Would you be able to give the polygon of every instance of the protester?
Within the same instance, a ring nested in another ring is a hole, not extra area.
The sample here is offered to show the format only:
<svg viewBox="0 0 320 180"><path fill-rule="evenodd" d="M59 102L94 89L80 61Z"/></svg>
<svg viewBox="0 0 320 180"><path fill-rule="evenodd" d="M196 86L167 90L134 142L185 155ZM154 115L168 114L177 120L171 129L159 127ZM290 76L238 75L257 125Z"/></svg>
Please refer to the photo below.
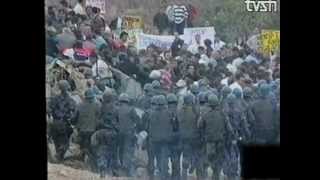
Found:
<svg viewBox="0 0 320 180"><path fill-rule="evenodd" d="M158 13L154 16L153 21L154 27L155 25L158 29L159 35L161 35L165 32L163 31L168 31L169 25L169 20L167 14L165 13L163 8L161 7Z"/></svg>
<svg viewBox="0 0 320 180"><path fill-rule="evenodd" d="M180 38L178 33L176 31L174 35L175 36L175 40L173 42L171 46L171 53L173 58L174 58L179 55L179 53L182 48L184 41L181 39Z"/></svg>
<svg viewBox="0 0 320 180"><path fill-rule="evenodd" d="M183 5L179 0L177 5L173 7L174 23L175 31L177 31L180 35L184 33L184 30L188 16L188 12L186 7L187 6Z"/></svg>

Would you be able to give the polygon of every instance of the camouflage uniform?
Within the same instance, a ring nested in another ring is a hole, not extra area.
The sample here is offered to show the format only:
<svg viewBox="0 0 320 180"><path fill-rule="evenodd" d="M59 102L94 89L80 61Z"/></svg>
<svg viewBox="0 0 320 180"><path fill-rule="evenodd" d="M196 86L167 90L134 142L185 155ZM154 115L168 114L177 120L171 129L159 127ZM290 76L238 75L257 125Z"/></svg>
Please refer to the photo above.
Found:
<svg viewBox="0 0 320 180"><path fill-rule="evenodd" d="M207 170L208 164L206 161L206 151L205 132L204 115L208 113L210 111L210 107L208 105L208 96L209 92L200 92L198 96L198 98L199 104L197 108L199 112L198 111L199 116L197 124L198 131L199 137L199 144L197 148L194 149L196 150L195 153L196 157L195 162L195 167L197 167L197 177L198 179L202 179L206 176L205 172L206 168Z"/></svg>
<svg viewBox="0 0 320 180"><path fill-rule="evenodd" d="M255 120L252 124L253 128L252 127L253 133L253 138L255 143L262 144L274 143L276 142L277 136L279 129L279 118L276 117L277 114L274 108L273 102L270 98L269 93L270 88L266 85L261 85L260 89L259 87L260 97L253 103L252 108L253 114L255 118Z"/></svg>
<svg viewBox="0 0 320 180"><path fill-rule="evenodd" d="M172 142L173 134L172 121L168 113L168 110L166 104L166 98L162 95L158 95L160 96L156 96L158 104L157 108L151 112L150 117L148 130L149 138L150 157L149 166L151 170L150 178L153 178L154 162L153 163L154 157L157 161L157 166L160 171L160 175L163 180L169 178L168 169L168 162L170 155L169 142Z"/></svg>
<svg viewBox="0 0 320 180"><path fill-rule="evenodd" d="M243 110L234 94L229 94L227 98L227 106L224 108L228 108L227 109L223 111L225 113L226 117L226 121L228 130L227 135L227 139L225 143L226 152L225 154L224 165L224 169L223 167L224 172L228 177L232 179L236 179L240 177L240 151L239 147L241 138L244 136L246 127L245 129L246 124L244 123L243 116Z"/></svg>
<svg viewBox="0 0 320 180"><path fill-rule="evenodd" d="M202 115L204 130L205 148L206 146L205 150L207 157L208 163L211 167L213 171L212 179L217 180L219 179L219 177L222 167L224 155L224 150L225 152L224 146L226 131L226 122L225 117L221 110L219 106L219 101L217 96L215 95L210 95L208 98L210 109L209 111L208 111Z"/></svg>
<svg viewBox="0 0 320 180"><path fill-rule="evenodd" d="M137 102L137 106L141 108L145 111L150 108L151 104L152 92L152 85L148 83L144 85L144 94L141 96L139 98Z"/></svg>
<svg viewBox="0 0 320 180"><path fill-rule="evenodd" d="M105 129L101 129L92 134L90 141L91 141L91 147L94 156L97 169L100 174L101 177L105 177L106 174L113 176L116 164L116 146L115 147L117 132L112 127L108 128L106 127Z"/></svg>
<svg viewBox="0 0 320 180"><path fill-rule="evenodd" d="M180 175L180 157L181 151L179 147L180 138L179 135L179 125L177 117L177 110L178 100L176 95L174 94L169 94L167 95L168 107L168 113L170 117L172 123L173 137L171 142L169 142L170 154L170 156L172 164L172 179L174 180L178 180Z"/></svg>
<svg viewBox="0 0 320 180"><path fill-rule="evenodd" d="M197 127L198 114L196 109L194 107L194 101L195 103L194 96L191 94L187 94L184 98L184 105L181 110L179 108L178 112L179 132L181 140L181 150L183 154L182 173L182 179L187 179L187 171L190 166L191 172L195 166L196 158L197 158L195 152L196 151L195 147L199 147L201 144L199 135Z"/></svg>
<svg viewBox="0 0 320 180"><path fill-rule="evenodd" d="M52 116L53 118L53 122L51 127L50 128L50 135L56 147L57 155L57 159L62 161L63 157L63 156L66 151L68 147L69 139L73 131L72 128L71 123L74 119L76 110L76 102L73 100L68 92L70 90L70 86L68 82L64 80L63 80L59 82L59 87L62 93L61 94L51 98L49 105L48 114Z"/></svg>
<svg viewBox="0 0 320 180"><path fill-rule="evenodd" d="M136 129L136 125L139 120L139 118L135 111L133 107L129 105L129 96L126 94L121 94L119 97L120 104L118 110L118 117L117 119L118 121L116 125L117 129L119 129L118 141L119 155L120 162L122 167L130 178L133 174L134 166L133 160L134 152L134 148L136 139L135 137Z"/></svg>
<svg viewBox="0 0 320 180"><path fill-rule="evenodd" d="M80 104L77 112L76 123L76 127L78 131L80 140L80 147L83 152L89 157L92 158L92 154L90 146L90 139L91 135L95 132L99 124L99 121L101 105L95 98L94 90L90 89L85 92L85 101L81 104Z"/></svg>

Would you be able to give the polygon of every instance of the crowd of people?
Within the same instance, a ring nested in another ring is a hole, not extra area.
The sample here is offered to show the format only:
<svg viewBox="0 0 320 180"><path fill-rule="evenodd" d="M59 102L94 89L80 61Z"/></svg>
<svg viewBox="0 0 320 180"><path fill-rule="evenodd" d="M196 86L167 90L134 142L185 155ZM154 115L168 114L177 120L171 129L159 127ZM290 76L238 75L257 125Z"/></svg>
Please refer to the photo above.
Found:
<svg viewBox="0 0 320 180"><path fill-rule="evenodd" d="M57 161L62 162L66 159L65 155L72 142L80 145L81 155L80 160L90 164L91 169L104 175L117 176L118 168L125 172L125 176L133 176L138 167L143 166L148 169L150 179L156 175L163 179L171 178L185 180L188 174L195 171L198 179L203 179L207 176L206 169L210 166L213 170L213 179L217 179L221 171L232 180L240 177L240 147L244 144L276 144L280 142L280 54L278 53L271 57L266 57L248 47L245 43L213 47L216 43L206 39L203 44L197 36L195 43L188 47L178 35L182 33L179 23L186 23L178 15L187 12L185 8L175 9L168 22L176 24L173 29L175 38L170 49L162 49L151 44L146 50L139 50L128 42L128 33L124 31L117 37L112 24L108 25L99 8L85 6L82 0L73 8L64 0L57 6L46 7L46 43L47 65L59 60L72 66L78 73L82 74L87 84L79 102L69 95L79 88L68 73L56 78L56 82L48 86L59 86L59 93L47 98L48 141L52 141L57 152ZM142 85L143 92L140 96L134 97L122 92L121 77L116 75L120 73ZM147 151L148 161L146 165L134 161L134 152L137 146ZM162 21L155 18L155 22L162 24ZM170 160L172 172L168 172ZM181 167L179 160L183 156ZM144 113L139 114L137 109Z"/></svg>

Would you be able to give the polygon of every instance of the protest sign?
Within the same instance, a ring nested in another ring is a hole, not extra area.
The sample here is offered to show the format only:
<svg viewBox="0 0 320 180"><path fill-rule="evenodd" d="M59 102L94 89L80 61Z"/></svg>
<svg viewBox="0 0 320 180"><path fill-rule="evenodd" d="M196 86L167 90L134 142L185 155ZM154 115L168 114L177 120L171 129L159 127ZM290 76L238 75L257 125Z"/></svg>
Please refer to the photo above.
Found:
<svg viewBox="0 0 320 180"><path fill-rule="evenodd" d="M132 30L127 30L128 36L128 40L130 44L136 47L137 47L137 43L139 34L144 32L141 30L143 29L130 29Z"/></svg>
<svg viewBox="0 0 320 180"><path fill-rule="evenodd" d="M212 41L212 45L214 43L215 35L215 31L214 27L197 27L195 28L185 28L184 30L184 34L182 38L187 45L191 45L194 41L195 43L195 37L196 35L200 35L201 41L201 43L203 43L205 39L210 39Z"/></svg>
<svg viewBox="0 0 320 180"><path fill-rule="evenodd" d="M143 25L142 18L139 16L123 16L122 21L123 19L122 24L122 29L128 30L133 29L141 29Z"/></svg>
<svg viewBox="0 0 320 180"><path fill-rule="evenodd" d="M138 50L142 49L146 49L148 46L152 44L156 46L161 48L168 49L170 48L172 43L174 40L174 36L164 36L154 35L144 34L142 33L138 35L138 39L137 46Z"/></svg>
<svg viewBox="0 0 320 180"><path fill-rule="evenodd" d="M280 49L280 31L274 30L262 30L262 32L260 38L260 45L261 45L260 49L263 54L268 55L273 52L274 53Z"/></svg>
<svg viewBox="0 0 320 180"><path fill-rule="evenodd" d="M106 6L106 0L86 0L86 6L96 7L100 9L102 14L105 14L106 12L106 8L105 10Z"/></svg>

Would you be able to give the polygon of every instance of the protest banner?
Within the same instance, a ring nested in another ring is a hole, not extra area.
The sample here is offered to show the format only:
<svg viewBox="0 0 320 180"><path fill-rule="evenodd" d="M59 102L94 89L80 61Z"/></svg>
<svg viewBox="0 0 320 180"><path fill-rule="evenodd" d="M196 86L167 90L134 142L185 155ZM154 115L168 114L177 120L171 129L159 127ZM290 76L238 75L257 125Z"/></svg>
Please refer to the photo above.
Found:
<svg viewBox="0 0 320 180"><path fill-rule="evenodd" d="M182 38L185 42L187 45L191 45L195 40L195 36L198 35L200 35L201 41L201 43L203 43L205 39L210 39L212 41L212 45L214 43L215 35L216 34L215 31L214 27L197 27L195 28L185 28L184 31L184 36L183 34Z"/></svg>
<svg viewBox="0 0 320 180"><path fill-rule="evenodd" d="M143 25L142 18L139 16L123 16L122 21L123 19L122 24L122 29L128 30L133 29L141 29Z"/></svg>
<svg viewBox="0 0 320 180"><path fill-rule="evenodd" d="M142 29L130 29L132 30L127 30L128 36L128 40L130 44L136 47L137 47L138 44L137 43L139 34L144 32L143 31Z"/></svg>
<svg viewBox="0 0 320 180"><path fill-rule="evenodd" d="M148 46L152 44L156 46L161 48L168 49L170 48L172 43L174 40L174 36L166 36L152 35L141 33L138 35L137 48L138 50L142 49L146 49Z"/></svg>
<svg viewBox="0 0 320 180"><path fill-rule="evenodd" d="M260 38L260 50L263 54L268 55L272 53L274 53L280 49L280 31L274 30L262 30L262 32Z"/></svg>
<svg viewBox="0 0 320 180"><path fill-rule="evenodd" d="M105 14L106 12L106 0L86 0L86 6L96 7L100 9L102 14Z"/></svg>

